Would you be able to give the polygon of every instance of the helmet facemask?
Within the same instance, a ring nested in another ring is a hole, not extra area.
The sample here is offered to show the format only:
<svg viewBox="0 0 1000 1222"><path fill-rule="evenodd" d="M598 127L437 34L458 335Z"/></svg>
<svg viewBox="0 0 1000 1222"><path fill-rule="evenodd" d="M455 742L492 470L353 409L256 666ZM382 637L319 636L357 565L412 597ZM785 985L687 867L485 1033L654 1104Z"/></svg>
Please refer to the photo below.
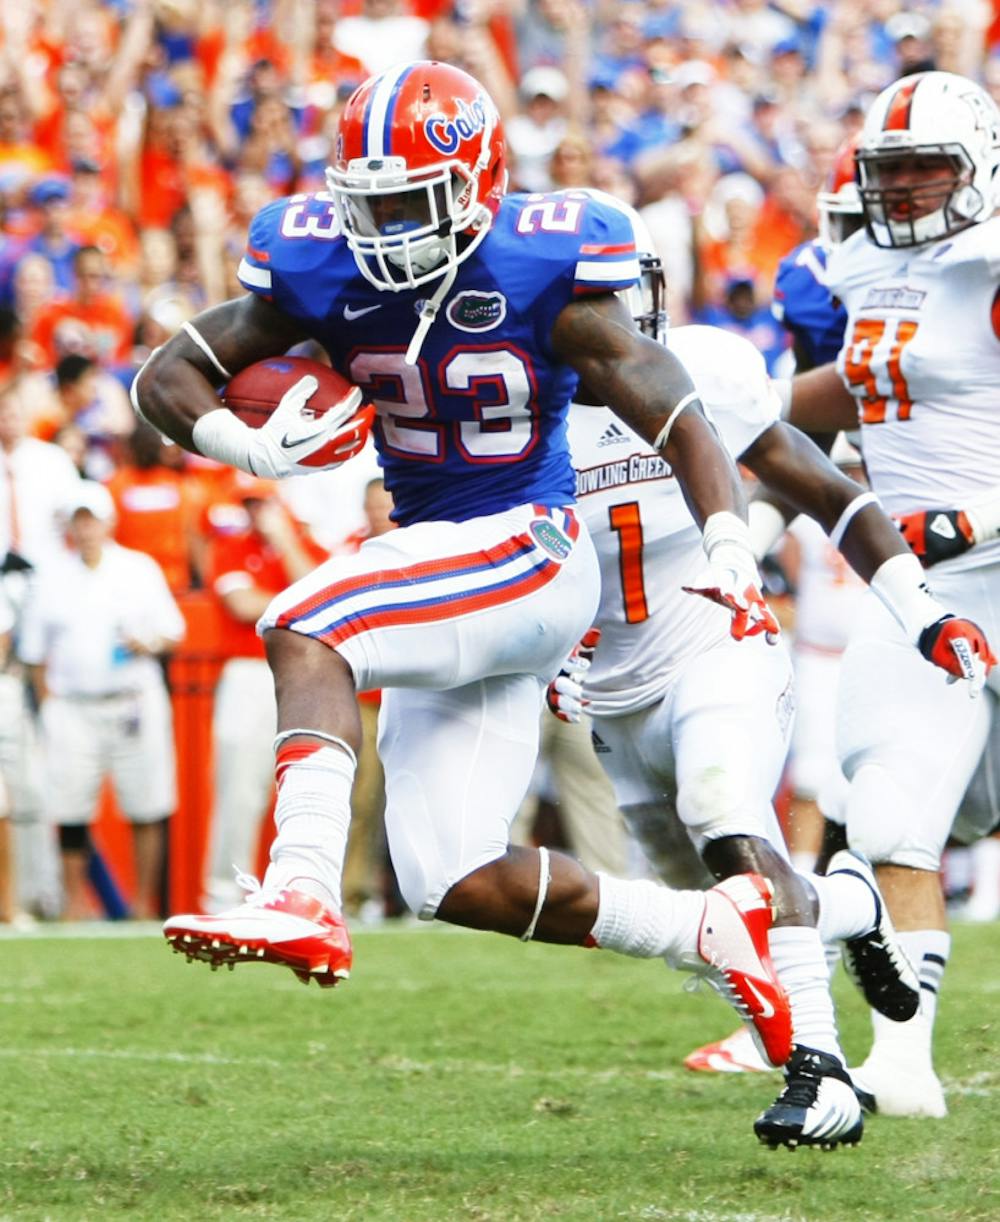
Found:
<svg viewBox="0 0 1000 1222"><path fill-rule="evenodd" d="M404 157L352 158L345 171L333 166L327 169L327 183L334 200L343 233L364 276L379 289L403 290L432 282L463 261L486 235L493 215L477 200L475 180L463 163L451 160L417 171L408 171Z"/></svg>
<svg viewBox="0 0 1000 1222"><path fill-rule="evenodd" d="M859 150L857 156L860 184L859 189L867 233L876 245L885 248L915 247L957 233L981 220L986 201L973 183L976 168L962 144L943 144L919 145L882 150ZM892 184L892 171L902 163L922 158L946 159L952 170L952 179L906 186Z"/></svg>
<svg viewBox="0 0 1000 1222"><path fill-rule="evenodd" d="M640 277L638 283L627 290L627 303L633 318L642 334L665 345L668 326L668 317L665 305L666 287L662 261L657 254L639 253Z"/></svg>

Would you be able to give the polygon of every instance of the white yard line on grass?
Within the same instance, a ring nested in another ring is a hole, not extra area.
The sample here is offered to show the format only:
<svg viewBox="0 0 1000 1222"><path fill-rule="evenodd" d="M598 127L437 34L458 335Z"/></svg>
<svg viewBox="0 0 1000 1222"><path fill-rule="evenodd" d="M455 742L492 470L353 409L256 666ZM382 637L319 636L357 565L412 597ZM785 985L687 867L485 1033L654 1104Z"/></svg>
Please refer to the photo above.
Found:
<svg viewBox="0 0 1000 1222"><path fill-rule="evenodd" d="M35 1048L2 1046L0 1050L0 1058L17 1059L46 1058L63 1058L72 1060L98 1059L219 1066L262 1066L270 1068L282 1068L281 1063L273 1059L257 1057L226 1057L208 1053L189 1053L169 1051L149 1051L122 1049L64 1048Z"/></svg>

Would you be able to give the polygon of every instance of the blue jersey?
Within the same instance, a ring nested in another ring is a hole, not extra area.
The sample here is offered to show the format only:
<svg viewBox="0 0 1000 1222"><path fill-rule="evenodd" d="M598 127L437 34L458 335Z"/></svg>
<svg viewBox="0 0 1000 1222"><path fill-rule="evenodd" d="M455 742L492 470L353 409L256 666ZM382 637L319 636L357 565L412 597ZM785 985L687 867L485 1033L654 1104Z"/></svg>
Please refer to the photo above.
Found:
<svg viewBox="0 0 1000 1222"><path fill-rule="evenodd" d="M814 367L828 363L835 359L842 345L847 318L846 312L841 304L833 299L826 284L827 251L817 238L794 248L780 263L776 278L773 312L795 338L798 346Z"/></svg>
<svg viewBox="0 0 1000 1222"><path fill-rule="evenodd" d="M251 223L239 280L297 321L327 350L334 368L362 389L378 410L375 439L398 521L463 520L529 503L551 506L573 503L575 484L566 438L566 412L578 381L576 373L553 354L549 336L560 310L583 295L618 291L637 282L639 271L632 225L625 212L583 193L505 196L488 236L463 264L424 340L414 367L402 360L416 328L420 306L435 286L397 292L378 290L362 276L344 239L338 234L331 199L322 193L276 200L263 208Z"/></svg>

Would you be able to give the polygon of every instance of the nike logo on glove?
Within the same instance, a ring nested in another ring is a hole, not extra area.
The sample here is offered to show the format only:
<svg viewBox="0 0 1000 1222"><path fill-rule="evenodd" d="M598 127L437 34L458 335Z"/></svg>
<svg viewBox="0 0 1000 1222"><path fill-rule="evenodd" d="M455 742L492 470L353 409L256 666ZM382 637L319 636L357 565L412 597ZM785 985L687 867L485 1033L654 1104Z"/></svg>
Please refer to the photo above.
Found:
<svg viewBox="0 0 1000 1222"><path fill-rule="evenodd" d="M369 307L355 308L345 304L343 311L343 317L345 321L353 321L369 313L382 308L380 303Z"/></svg>
<svg viewBox="0 0 1000 1222"><path fill-rule="evenodd" d="M290 449L319 437L324 433L325 429L321 429L305 435L294 435L286 432L280 442L281 447L285 449Z"/></svg>
<svg viewBox="0 0 1000 1222"><path fill-rule="evenodd" d="M765 999L750 979L747 977L745 980L746 987L750 990L760 1004L761 1007L759 1017L766 1019L774 1016L775 1012L773 1004Z"/></svg>

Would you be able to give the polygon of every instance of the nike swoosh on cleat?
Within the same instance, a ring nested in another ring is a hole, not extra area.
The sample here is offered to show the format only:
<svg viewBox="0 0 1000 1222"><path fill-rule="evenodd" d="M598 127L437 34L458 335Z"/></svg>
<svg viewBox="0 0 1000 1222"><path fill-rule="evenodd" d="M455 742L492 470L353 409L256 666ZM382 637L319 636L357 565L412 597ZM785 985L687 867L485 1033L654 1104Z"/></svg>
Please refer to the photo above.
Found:
<svg viewBox="0 0 1000 1222"><path fill-rule="evenodd" d="M349 305L345 305L343 309L343 317L345 321L352 321L381 308L381 303L367 307L355 308Z"/></svg>
<svg viewBox="0 0 1000 1222"><path fill-rule="evenodd" d="M757 999L761 1008L759 1017L765 1019L772 1017L775 1013L775 1009L772 1003L766 1000L750 979L746 978L745 982L747 987Z"/></svg>

